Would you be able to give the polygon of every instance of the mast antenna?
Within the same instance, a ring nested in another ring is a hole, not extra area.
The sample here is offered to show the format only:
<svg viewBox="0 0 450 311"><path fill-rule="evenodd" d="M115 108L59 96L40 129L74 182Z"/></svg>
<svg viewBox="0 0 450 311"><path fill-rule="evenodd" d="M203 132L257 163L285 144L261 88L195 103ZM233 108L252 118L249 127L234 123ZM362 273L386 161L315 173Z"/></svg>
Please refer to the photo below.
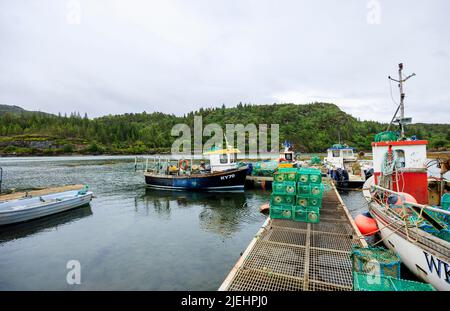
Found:
<svg viewBox="0 0 450 311"><path fill-rule="evenodd" d="M410 78L416 75L415 73L414 73L410 75L405 78L404 79L402 74L403 68L403 62L398 65L399 69L398 71L399 77L398 81L390 76L388 76L389 79L393 81L398 82L398 85L400 93L400 103L387 129L389 131L390 128L393 122L397 122L400 126L401 133L400 138L402 141L405 137L405 125L411 123L412 119L410 118L405 118L404 113L404 101L405 95L403 87L403 83L407 81ZM400 110L400 117L396 118L397 114Z"/></svg>

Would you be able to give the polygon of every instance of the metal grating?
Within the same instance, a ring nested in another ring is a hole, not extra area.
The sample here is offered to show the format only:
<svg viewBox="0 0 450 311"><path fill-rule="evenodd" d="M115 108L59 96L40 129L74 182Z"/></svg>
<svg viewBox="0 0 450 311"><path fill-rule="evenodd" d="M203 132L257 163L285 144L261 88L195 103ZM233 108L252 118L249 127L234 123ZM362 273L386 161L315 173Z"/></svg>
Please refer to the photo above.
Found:
<svg viewBox="0 0 450 311"><path fill-rule="evenodd" d="M230 280L225 288L229 290L255 290L259 291L270 290L276 291L281 290L291 291L306 290L323 291L352 290L353 281L352 268L350 253L352 245L362 243L356 237L356 233L351 225L343 206L339 202L337 192L333 191L328 194L321 210L321 218L320 223L314 224L278 219L271 219L265 230L259 236L251 248L246 253L246 257Z"/></svg>
<svg viewBox="0 0 450 311"><path fill-rule="evenodd" d="M309 281L308 288L309 291L350 291L353 289L352 288L333 285L326 283L317 282L313 281Z"/></svg>
<svg viewBox="0 0 450 311"><path fill-rule="evenodd" d="M281 275L273 274L258 270L248 269L243 268L238 271L235 277L227 290L236 291L299 291L303 289L303 280Z"/></svg>
<svg viewBox="0 0 450 311"><path fill-rule="evenodd" d="M320 220L322 221L316 224L312 224L312 231L315 232L323 232L339 234L347 235L351 235L354 233L353 229L350 224L346 223L339 222L335 222Z"/></svg>
<svg viewBox="0 0 450 311"><path fill-rule="evenodd" d="M351 249L353 245L359 245L359 240L354 239L352 235L341 235L331 234L320 232L311 232L311 247L325 249L329 249L341 251L350 253Z"/></svg>
<svg viewBox="0 0 450 311"><path fill-rule="evenodd" d="M248 269L255 269L263 271L270 274L275 273L302 278L304 276L305 248L287 244L281 244L265 241L258 241L255 245L253 250L249 256L245 259L244 267Z"/></svg>
<svg viewBox="0 0 450 311"><path fill-rule="evenodd" d="M306 240L307 232L306 230L294 229L280 227L275 230L269 230L262 235L261 239L274 242L297 245L302 246L306 246Z"/></svg>
<svg viewBox="0 0 450 311"><path fill-rule="evenodd" d="M289 220L281 219L273 219L272 222L272 226L275 227L282 227L295 229L299 229L306 230L308 224L303 222L297 222Z"/></svg>
<svg viewBox="0 0 450 311"><path fill-rule="evenodd" d="M310 260L309 279L326 283L333 285L338 285L350 288L353 286L352 264L350 258L350 254L328 250L311 248L310 253Z"/></svg>

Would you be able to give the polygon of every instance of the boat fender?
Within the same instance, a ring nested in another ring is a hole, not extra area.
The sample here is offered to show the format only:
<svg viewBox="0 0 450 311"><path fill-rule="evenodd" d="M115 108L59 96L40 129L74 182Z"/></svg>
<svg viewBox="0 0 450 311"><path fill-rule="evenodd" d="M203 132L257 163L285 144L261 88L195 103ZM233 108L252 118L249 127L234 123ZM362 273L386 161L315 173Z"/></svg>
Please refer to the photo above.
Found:
<svg viewBox="0 0 450 311"><path fill-rule="evenodd" d="M361 233L365 236L371 236L375 234L378 230L378 228L376 222L373 218L363 215L365 214L361 214L355 217L355 223Z"/></svg>

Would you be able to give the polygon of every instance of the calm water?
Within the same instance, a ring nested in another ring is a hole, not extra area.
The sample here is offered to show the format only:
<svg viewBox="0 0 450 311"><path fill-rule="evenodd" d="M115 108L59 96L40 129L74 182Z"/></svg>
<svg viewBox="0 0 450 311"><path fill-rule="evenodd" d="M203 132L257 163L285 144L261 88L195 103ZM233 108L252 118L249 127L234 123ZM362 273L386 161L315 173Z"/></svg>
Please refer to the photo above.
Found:
<svg viewBox="0 0 450 311"><path fill-rule="evenodd" d="M242 193L195 193L146 190L142 172L134 172L134 157L121 157L103 156L99 157L16 158L0 158L0 165L4 170L3 188L13 188L22 189L78 183L88 184L95 194L95 198L89 206L18 225L0 228L0 290L213 290L217 289L266 218L258 212L260 205L268 200L270 193L261 191L246 191ZM352 191L341 194L353 217L368 209L361 192ZM81 263L81 285L68 285L66 281L67 262L74 259Z"/></svg>
<svg viewBox="0 0 450 311"><path fill-rule="evenodd" d="M24 224L0 229L0 290L216 290L264 221L266 217L259 213L259 206L267 200L269 193L249 191L244 193L214 194L156 191L145 189L142 173L134 173L134 159L113 157L45 158L0 159L0 165L4 170L4 188L30 188L75 183L87 183L96 196L89 206ZM66 284L67 262L74 259L81 263L81 285L70 285Z"/></svg>

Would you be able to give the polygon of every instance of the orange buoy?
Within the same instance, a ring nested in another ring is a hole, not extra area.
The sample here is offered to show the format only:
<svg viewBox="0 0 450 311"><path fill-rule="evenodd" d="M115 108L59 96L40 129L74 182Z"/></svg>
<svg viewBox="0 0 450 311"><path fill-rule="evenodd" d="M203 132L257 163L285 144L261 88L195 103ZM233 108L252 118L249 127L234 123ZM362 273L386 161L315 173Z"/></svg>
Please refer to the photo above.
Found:
<svg viewBox="0 0 450 311"><path fill-rule="evenodd" d="M403 192L398 192L399 195L393 194L388 197L387 203L391 205L402 206L404 202L415 203L417 203L416 199L411 195L407 193Z"/></svg>
<svg viewBox="0 0 450 311"><path fill-rule="evenodd" d="M375 234L378 230L377 224L375 220L372 218L361 214L355 217L355 223L357 227L364 236L371 236Z"/></svg>

